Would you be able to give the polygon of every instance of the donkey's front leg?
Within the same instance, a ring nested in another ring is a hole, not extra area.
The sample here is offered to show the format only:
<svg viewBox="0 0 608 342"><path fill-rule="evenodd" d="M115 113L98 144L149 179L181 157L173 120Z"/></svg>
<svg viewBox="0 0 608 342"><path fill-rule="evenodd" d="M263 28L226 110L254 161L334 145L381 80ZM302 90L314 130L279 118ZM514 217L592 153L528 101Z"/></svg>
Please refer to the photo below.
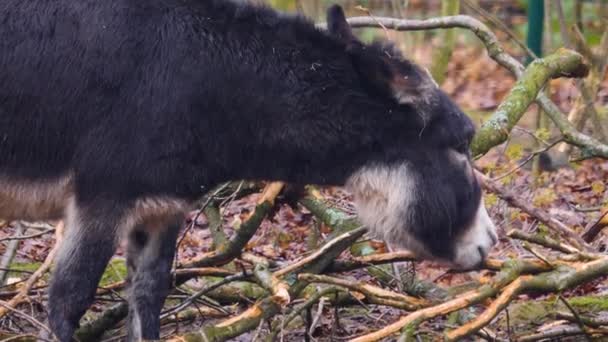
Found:
<svg viewBox="0 0 608 342"><path fill-rule="evenodd" d="M79 321L93 301L99 281L109 260L115 251L122 210L116 201L109 202L79 203L72 201L67 210L66 225L64 239L57 255L55 268L50 285L48 305L49 323L51 330L61 342L71 342L75 329L79 326Z"/></svg>
<svg viewBox="0 0 608 342"><path fill-rule="evenodd" d="M144 223L138 225L130 232L128 242L128 267L130 284L129 296L128 341L155 340L160 339L160 313L169 290L171 281L171 268L175 252L175 246L179 231L184 221L184 215L170 215L172 216L151 219Z"/></svg>

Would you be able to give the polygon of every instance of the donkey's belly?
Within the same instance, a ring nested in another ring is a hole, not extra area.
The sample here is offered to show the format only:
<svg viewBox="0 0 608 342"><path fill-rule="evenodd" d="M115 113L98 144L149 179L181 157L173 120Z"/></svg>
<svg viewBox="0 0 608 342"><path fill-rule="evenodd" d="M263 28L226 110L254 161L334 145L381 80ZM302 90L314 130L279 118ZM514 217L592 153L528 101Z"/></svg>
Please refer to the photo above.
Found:
<svg viewBox="0 0 608 342"><path fill-rule="evenodd" d="M0 219L7 220L27 220L31 221L61 219L68 201L73 194L72 178L69 176L63 176L58 178L41 180L29 180L21 179L0 175Z"/></svg>

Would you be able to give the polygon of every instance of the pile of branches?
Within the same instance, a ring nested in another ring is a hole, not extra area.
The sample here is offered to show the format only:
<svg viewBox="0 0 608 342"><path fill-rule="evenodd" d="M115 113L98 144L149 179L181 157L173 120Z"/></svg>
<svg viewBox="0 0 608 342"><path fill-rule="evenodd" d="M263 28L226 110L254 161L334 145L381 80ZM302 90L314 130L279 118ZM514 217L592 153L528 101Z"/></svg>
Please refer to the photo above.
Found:
<svg viewBox="0 0 608 342"><path fill-rule="evenodd" d="M435 285L442 296L429 296L392 290L345 277L344 273L365 268L380 281L388 264L416 261L416 256L408 252L379 253L376 245L363 238L367 231L353 217L330 205L320 193L310 186L298 202L331 230L325 241L315 244L307 256L287 264L280 264L254 254L243 252L263 220L274 211L277 197L285 186L281 182L267 183L254 209L230 239L223 231L218 199L227 196L237 197L256 191L256 187L233 183L222 185L205 197L196 216L204 213L209 221L215 250L192 260L179 262L174 270L175 299L161 317L166 324L190 320L199 316L216 318L190 333L173 335L172 341L224 341L248 333L253 334L252 339L282 340L288 325L304 314L307 333L314 330L323 307L368 304L391 307L401 312L401 318L378 330L364 335L353 337L351 341L375 341L398 335L401 341L413 340L423 323L474 307L481 309L481 314L461 317L461 325L439 333L447 340L456 340L475 335L494 340L501 339L487 326L510 304L531 293L554 294L569 310L553 314L560 323L529 335L512 337L524 342L561 336L580 335L588 339L608 335L605 318L578 313L562 295L564 291L608 275L608 256L597 253L587 243L600 233L597 228L584 238L541 209L535 208L490 180L484 179L484 188L544 224L551 232L550 236L511 231L507 236L521 241L532 257L502 260L488 259L483 266L489 275L473 289L458 293L451 293ZM518 83L490 119L479 131L472 145L473 155L481 155L507 139L510 132L531 103L538 102L563 135L560 140L581 148L586 157L608 158L608 145L593 137L580 132L541 90L549 79L556 77L583 77L590 71L582 55L572 50L562 49L545 58L534 61L527 68L505 52L492 32L482 23L472 17L457 15L425 20L401 20L368 16L348 19L352 27L380 27L384 29L413 30L463 28L473 31L486 47L490 56L517 76ZM46 229L39 234L55 233L57 241L44 263L16 291L0 293L0 319L9 315L26 320L40 329L47 329L39 320L18 309L45 293L37 284L50 267L57 247L61 243L62 229L60 225ZM81 341L95 340L120 323L128 315L127 303L119 302L78 329L77 336ZM119 292L127 285L124 281L98 289L99 296ZM247 309L236 314L226 307L246 301ZM192 290L189 280L207 279L202 287ZM608 32L600 43L608 50ZM319 308L317 316L312 317L311 310L316 304ZM27 336L4 336L0 332L0 338L16 339ZM31 237L18 234L13 241ZM340 259L346 250L349 257Z"/></svg>
<svg viewBox="0 0 608 342"><path fill-rule="evenodd" d="M570 310L554 314L562 323L542 332L517 337L524 342L559 336L578 335L589 337L608 336L605 319L579 314L561 294L568 289L608 275L608 256L593 252L584 241L571 238L577 235L539 209L531 207L487 178L484 186L506 201L546 224L557 238L543 235L530 235L516 230L509 232L507 236L521 241L532 257L502 260L487 259L483 267L489 274L472 290L451 294L438 286L428 296L392 290L345 277L344 273L367 268L370 274L381 278L387 264L416 261L416 256L408 252L377 253L377 246L362 238L367 231L353 217L330 205L320 192L311 187L298 202L331 230L326 239L311 250L307 256L287 264L279 264L260 256L243 251L266 216L272 213L284 183L267 183L254 209L232 238L227 238L221 228L221 217L212 213L218 209L218 199L230 192L232 197L250 193L252 189L233 184L223 185L206 199L200 212L206 212L209 218L215 249L193 260L181 262L174 270L175 293L187 293L179 301L164 311L162 317L165 324L188 321L200 316L219 319L204 324L201 328L183 335L173 335L171 341L225 341L247 333L268 341L281 339L294 319L308 313L308 319L304 319L307 333L313 331L325 306L344 307L366 304L392 307L402 312L402 317L386 327L362 336L353 337L352 341L376 341L399 333L403 341L414 340L420 326L430 320L441 318L470 307L482 307L480 315L464 317L461 326L443 332L444 338L451 341L474 335L495 340L500 338L487 327L498 314L523 295L534 293L555 294ZM96 340L123 320L128 312L127 303L119 303L82 326L76 336L82 341ZM40 272L36 272L8 302L1 302L0 315L11 313L21 316L38 326L43 324L13 307L27 299ZM118 282L99 289L99 296L124 289L126 283ZM213 279L194 291L184 284L190 280L202 277ZM235 303L243 303L244 299L251 302L245 310L235 315L226 308ZM310 312L315 305L319 306L317 318L311 317ZM349 258L337 258L347 250Z"/></svg>

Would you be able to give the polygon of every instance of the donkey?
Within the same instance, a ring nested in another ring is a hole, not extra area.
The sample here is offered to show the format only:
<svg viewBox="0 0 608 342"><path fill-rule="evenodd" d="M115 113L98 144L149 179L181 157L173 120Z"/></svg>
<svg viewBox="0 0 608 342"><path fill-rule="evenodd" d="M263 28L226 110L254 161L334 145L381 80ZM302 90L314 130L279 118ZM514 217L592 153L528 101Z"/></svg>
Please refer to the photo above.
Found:
<svg viewBox="0 0 608 342"><path fill-rule="evenodd" d="M0 192L0 217L7 220L65 219L66 231L50 284L48 306L50 328L60 341L70 341L81 317L92 302L101 275L123 236L128 242L129 301L128 339L159 339L159 314L169 289L171 263L178 233L193 202L209 187L232 179L277 180L302 184L345 185L352 192L362 222L393 245L410 249L422 257L444 261L458 268L472 268L481 263L496 240L495 229L485 209L468 150L475 126L421 68L410 62L388 43L364 44L355 38L340 7L331 7L327 14L328 30L320 30L304 18L277 13L269 8L218 0L3 0L0 4Z"/></svg>

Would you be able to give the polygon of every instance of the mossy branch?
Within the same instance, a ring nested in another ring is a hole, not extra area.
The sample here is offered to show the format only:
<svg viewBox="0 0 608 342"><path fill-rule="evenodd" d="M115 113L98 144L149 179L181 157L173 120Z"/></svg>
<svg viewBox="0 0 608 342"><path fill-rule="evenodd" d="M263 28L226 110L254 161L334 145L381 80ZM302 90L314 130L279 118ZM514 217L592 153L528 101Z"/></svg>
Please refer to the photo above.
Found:
<svg viewBox="0 0 608 342"><path fill-rule="evenodd" d="M228 263L240 255L245 246L256 232L262 222L272 208L275 200L285 184L281 182L273 182L266 186L253 212L243 223L235 236L231 239L220 245L213 251L202 256L195 260L186 263L180 266L182 268L193 268L215 266L220 266Z"/></svg>
<svg viewBox="0 0 608 342"><path fill-rule="evenodd" d="M542 293L554 292L558 293L599 277L608 275L608 258L605 257L600 259L579 265L574 265L570 267L565 266L559 267L553 271L544 273L534 276L521 276L502 290L500 296L480 315L475 319L462 326L447 333L446 336L447 340L452 341L458 340L470 335L478 331L486 325L514 299L520 294L534 292L544 292Z"/></svg>
<svg viewBox="0 0 608 342"><path fill-rule="evenodd" d="M484 24L475 18L464 15L458 15L418 20L412 20L378 17L354 17L347 20L352 27L372 27L402 31L409 31L439 29L461 28L469 30L477 36L487 49L489 57L514 74L516 78L520 78L524 72L525 68L520 62L505 52L494 33ZM608 158L608 145L577 130L575 126L571 124L555 103L542 92L537 92L536 101L556 125L563 135L565 141L584 150L587 155ZM318 27L326 27L323 23ZM608 45L607 43L600 46ZM608 38L604 41L608 42Z"/></svg>
<svg viewBox="0 0 608 342"><path fill-rule="evenodd" d="M405 310L412 311L417 310L430 305L430 302L424 299L414 297L407 295L394 292L387 290L368 284L358 281L332 277L324 275L306 274L299 274L298 279L311 283L321 283L339 286L362 294L366 297L368 302L374 304L390 306Z"/></svg>
<svg viewBox="0 0 608 342"><path fill-rule="evenodd" d="M587 68L583 62L583 56L571 50L561 49L555 53L544 58L533 61L526 69L510 92L490 118L482 126L478 131L471 145L472 156L484 155L489 149L506 141L512 129L520 119L548 80L558 77L584 77L587 73Z"/></svg>
<svg viewBox="0 0 608 342"><path fill-rule="evenodd" d="M351 340L351 342L366 342L377 341L397 333L403 329L409 330L413 334L421 323L427 320L453 312L476 304L495 295L504 287L516 279L522 274L537 270L539 266L525 262L514 260L504 264L503 269L495 278L493 282L482 286L478 289L466 292L453 299L447 301L443 303L413 312L403 317L396 322L389 325L377 331Z"/></svg>
<svg viewBox="0 0 608 342"><path fill-rule="evenodd" d="M268 319L280 312L281 307L271 295L261 300L239 315L214 325L209 325L204 327L199 331L187 334L183 336L177 337L170 341L225 341L240 335L257 327L262 320ZM340 254L351 245L367 231L363 227L341 235L327 244L332 247L325 251L322 258L314 258L310 259L310 263L302 267L296 268L303 272L312 273L321 273ZM291 298L296 298L309 283L300 280L295 282L289 289L289 294Z"/></svg>

